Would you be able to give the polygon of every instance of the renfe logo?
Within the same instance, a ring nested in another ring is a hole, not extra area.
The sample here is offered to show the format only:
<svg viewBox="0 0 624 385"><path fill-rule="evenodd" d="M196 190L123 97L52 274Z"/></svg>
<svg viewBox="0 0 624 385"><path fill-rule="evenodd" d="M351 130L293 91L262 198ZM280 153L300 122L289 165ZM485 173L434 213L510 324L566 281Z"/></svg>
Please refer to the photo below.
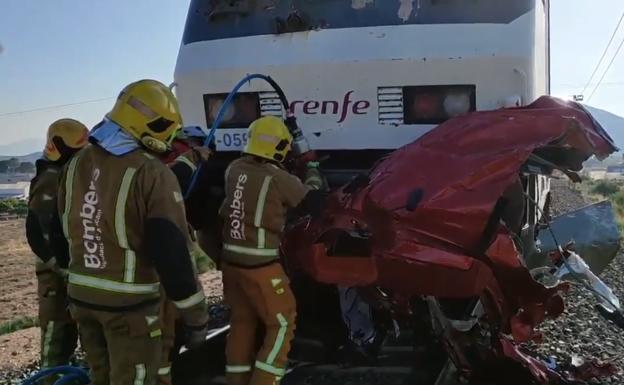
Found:
<svg viewBox="0 0 624 385"><path fill-rule="evenodd" d="M332 100L319 101L311 100L306 101L298 100L291 102L290 107L290 111L295 114L297 113L297 106L301 104L301 113L308 115L314 115L318 114L325 115L337 115L338 117L337 123L341 123L345 121L350 112L355 115L362 115L367 114L371 104L368 100L351 101L351 97L354 92L353 89L344 95L342 103Z"/></svg>

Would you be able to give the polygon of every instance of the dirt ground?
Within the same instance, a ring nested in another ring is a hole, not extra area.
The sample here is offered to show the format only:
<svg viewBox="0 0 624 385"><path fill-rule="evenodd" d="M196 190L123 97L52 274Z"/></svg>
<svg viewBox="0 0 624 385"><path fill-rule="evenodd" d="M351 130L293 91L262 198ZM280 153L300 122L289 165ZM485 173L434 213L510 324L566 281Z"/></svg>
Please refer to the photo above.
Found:
<svg viewBox="0 0 624 385"><path fill-rule="evenodd" d="M0 356L2 359L0 362L0 371L25 367L38 359L39 351L39 346L40 330L37 328L30 328L0 336Z"/></svg>
<svg viewBox="0 0 624 385"><path fill-rule="evenodd" d="M36 283L34 268L34 257L26 241L24 226L24 220L0 222L0 324L27 316L37 316ZM29 365L38 359L39 347L39 328L31 328L0 336L0 372ZM200 275L200 279L207 297L213 297L220 296L222 291L221 276L219 272L211 272Z"/></svg>
<svg viewBox="0 0 624 385"><path fill-rule="evenodd" d="M36 295L36 282L34 270L34 257L26 241L24 220L0 222L0 323L26 316L37 316Z"/></svg>

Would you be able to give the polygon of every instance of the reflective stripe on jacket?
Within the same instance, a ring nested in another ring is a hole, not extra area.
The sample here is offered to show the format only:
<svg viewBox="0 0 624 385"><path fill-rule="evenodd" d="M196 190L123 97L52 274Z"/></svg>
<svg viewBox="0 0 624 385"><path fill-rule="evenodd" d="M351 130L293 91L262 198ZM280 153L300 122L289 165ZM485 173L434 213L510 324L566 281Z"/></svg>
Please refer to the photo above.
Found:
<svg viewBox="0 0 624 385"><path fill-rule="evenodd" d="M225 185L226 197L220 209L220 215L223 219L223 261L241 265L252 266L265 264L277 259L281 234L285 223L286 211L297 206L303 199L308 192L308 188L299 179L273 163L259 161L250 156L244 156L231 164L226 171Z"/></svg>

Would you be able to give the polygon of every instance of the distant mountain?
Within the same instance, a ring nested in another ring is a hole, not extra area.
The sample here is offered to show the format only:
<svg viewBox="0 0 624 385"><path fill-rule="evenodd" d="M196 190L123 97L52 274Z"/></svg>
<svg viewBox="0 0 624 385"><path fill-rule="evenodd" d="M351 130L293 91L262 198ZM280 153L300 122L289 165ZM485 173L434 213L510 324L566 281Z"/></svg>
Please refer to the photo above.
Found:
<svg viewBox="0 0 624 385"><path fill-rule="evenodd" d="M16 158L21 162L26 162L33 163L42 156L42 152L38 151L27 155L18 156L4 155L0 155L0 161L12 158Z"/></svg>
<svg viewBox="0 0 624 385"><path fill-rule="evenodd" d="M620 148L620 151L624 151L624 117L619 116L604 110L586 105L585 107L588 109L593 116L602 126L608 133L614 141L616 145Z"/></svg>
<svg viewBox="0 0 624 385"><path fill-rule="evenodd" d="M31 138L5 144L0 144L0 156L22 156L25 154L31 154L37 151L42 151L44 147L45 143L42 139Z"/></svg>
<svg viewBox="0 0 624 385"><path fill-rule="evenodd" d="M586 161L583 165L585 168L592 169L603 169L609 166L621 165L624 161L623 154L621 153L615 153L601 161L594 157L592 157Z"/></svg>

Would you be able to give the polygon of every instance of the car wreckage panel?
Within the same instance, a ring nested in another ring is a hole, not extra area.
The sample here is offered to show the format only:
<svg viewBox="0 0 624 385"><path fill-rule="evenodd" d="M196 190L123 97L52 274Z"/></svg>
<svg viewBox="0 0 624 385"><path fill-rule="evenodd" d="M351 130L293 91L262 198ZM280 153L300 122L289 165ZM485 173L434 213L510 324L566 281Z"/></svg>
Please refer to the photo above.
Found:
<svg viewBox="0 0 624 385"><path fill-rule="evenodd" d="M520 351L519 342L539 341L540 335L533 329L547 317L555 317L563 312L563 301L560 295L567 286L559 281L547 287L533 279L515 242L519 238L511 231L522 212L516 209L521 176L532 173L548 174L557 169L574 178L585 160L594 155L602 159L617 150L612 141L596 121L578 104L544 96L528 107L475 113L448 121L414 142L390 154L366 175L360 177L331 195L326 209L322 214L304 219L288 228L282 246L289 270L302 272L318 282L343 286L377 287L389 292L397 314L410 308L404 304L414 297L457 298L479 297L485 314L479 321L487 320L489 332L499 334L491 343L490 359L510 360L522 366L540 383L568 383L582 377L582 373L559 372ZM560 241L566 242L571 238L583 241L579 251L588 249L596 237L579 237L577 232L563 232ZM446 340L450 357L462 357L462 345ZM617 239L609 239L607 248L601 237L601 251L613 252ZM471 372L470 362L454 363L463 374ZM591 258L592 266L602 269L606 259Z"/></svg>
<svg viewBox="0 0 624 385"><path fill-rule="evenodd" d="M557 237L559 242L564 243L573 242L575 251L584 258L594 274L600 274L606 268L616 255L619 249L620 233L611 203L607 200L560 215L553 219L550 225ZM536 268L547 265L552 266L552 261L548 255L558 249L551 235L548 231L542 231L538 238L538 246L540 251L527 260L528 268Z"/></svg>

